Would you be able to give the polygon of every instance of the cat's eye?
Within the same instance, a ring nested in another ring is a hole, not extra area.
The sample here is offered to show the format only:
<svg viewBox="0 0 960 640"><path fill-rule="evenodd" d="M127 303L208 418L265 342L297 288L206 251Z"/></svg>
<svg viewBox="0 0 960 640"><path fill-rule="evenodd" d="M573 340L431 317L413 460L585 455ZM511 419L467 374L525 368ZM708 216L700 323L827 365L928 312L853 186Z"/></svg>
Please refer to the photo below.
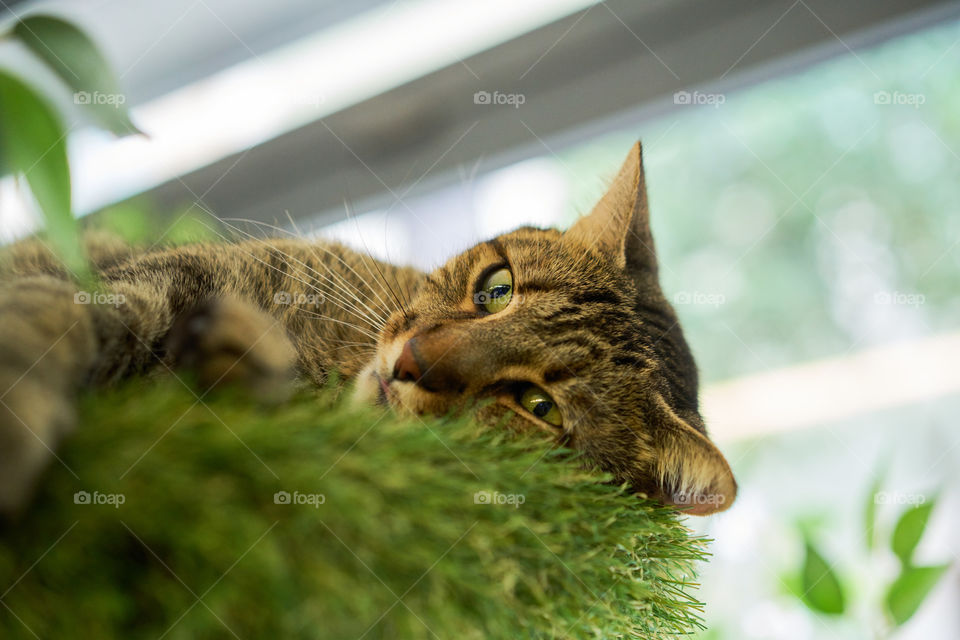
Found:
<svg viewBox="0 0 960 640"><path fill-rule="evenodd" d="M523 394L520 399L520 405L529 412L548 423L558 427L562 425L562 417L556 403L548 394L538 387L534 386L530 386Z"/></svg>
<svg viewBox="0 0 960 640"><path fill-rule="evenodd" d="M497 313L507 307L513 295L513 276L508 268L500 268L488 274L483 280L474 297L475 302L489 313Z"/></svg>

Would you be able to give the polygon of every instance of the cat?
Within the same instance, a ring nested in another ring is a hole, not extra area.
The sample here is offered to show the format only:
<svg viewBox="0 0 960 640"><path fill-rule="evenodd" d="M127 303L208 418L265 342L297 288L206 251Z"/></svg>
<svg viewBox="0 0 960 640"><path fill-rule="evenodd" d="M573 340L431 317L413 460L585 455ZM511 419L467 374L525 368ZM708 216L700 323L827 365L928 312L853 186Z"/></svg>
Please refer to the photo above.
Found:
<svg viewBox="0 0 960 640"><path fill-rule="evenodd" d="M702 516L730 507L737 491L729 464L708 437L698 409L698 373L676 315L661 291L649 217L641 148L637 142L599 204L565 231L524 227L472 247L430 274L376 260L335 243L300 239L258 239L141 251L97 234L87 235L87 251L102 288L84 292L38 239L23 241L4 250L0 267L0 513L21 511L37 479L75 423L74 397L80 387L104 385L158 368L190 367L203 389L234 383L265 399L282 399L296 377L321 385L334 370L353 383L354 401L387 405L401 412L432 415L471 409L483 423L546 431L639 494Z"/></svg>

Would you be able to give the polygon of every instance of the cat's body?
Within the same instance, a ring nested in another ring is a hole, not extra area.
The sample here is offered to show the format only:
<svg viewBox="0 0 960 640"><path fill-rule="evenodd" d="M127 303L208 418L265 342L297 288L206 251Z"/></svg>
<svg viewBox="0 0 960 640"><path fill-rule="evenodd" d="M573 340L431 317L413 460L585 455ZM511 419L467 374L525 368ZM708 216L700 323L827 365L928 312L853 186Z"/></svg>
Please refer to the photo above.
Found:
<svg viewBox="0 0 960 640"><path fill-rule="evenodd" d="M569 231L522 229L473 247L431 274L379 262L337 244L295 239L273 239L140 251L109 240L90 238L89 253L103 288L83 293L50 253L36 239L8 248L0 263L0 511L20 509L38 475L73 422L73 397L80 386L105 384L158 367L193 369L203 389L228 382L243 385L262 397L281 397L295 375L320 384L332 370L355 382L355 398L418 413L442 413L472 407L476 399L490 399L476 413L485 422L548 430L636 490L702 514L728 507L736 491L727 463L707 438L697 410L697 372L673 312L659 289L638 145L601 203Z"/></svg>
<svg viewBox="0 0 960 640"><path fill-rule="evenodd" d="M128 246L101 232L86 235L85 247L102 283L100 291L80 291L75 302L84 305L63 317L63 321L91 314L101 326L114 321L129 331L119 331L120 342L105 341L97 347L97 362L89 381L99 385L164 364L172 367L180 363L168 347L174 323L207 310L221 300L242 302L270 317L268 325L283 329L294 347L296 372L320 385L332 369L350 378L358 372L375 343L375 334L398 304L392 297L398 289L405 296L414 291L426 275L410 267L397 267L368 257L336 243L292 238L269 238L230 243L207 243L149 250ZM43 242L31 240L10 247L0 259L0 279L7 288L29 288L34 284L53 287L72 280Z"/></svg>

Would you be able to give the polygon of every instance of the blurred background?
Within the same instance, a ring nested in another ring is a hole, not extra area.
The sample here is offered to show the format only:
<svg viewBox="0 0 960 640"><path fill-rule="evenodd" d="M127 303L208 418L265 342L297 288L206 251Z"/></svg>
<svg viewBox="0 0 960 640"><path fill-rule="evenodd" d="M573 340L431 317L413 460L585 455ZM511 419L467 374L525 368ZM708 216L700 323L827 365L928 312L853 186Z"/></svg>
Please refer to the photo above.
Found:
<svg viewBox="0 0 960 640"><path fill-rule="evenodd" d="M714 539L712 562L702 568L705 638L960 638L960 366L960 3L939 1L637 2L454 0L238 3L227 0L80 0L40 3L6 1L5 21L41 8L67 16L94 36L119 77L133 120L148 136L115 137L91 126L71 95L13 44L0 40L0 67L18 69L56 98L67 122L75 210L136 234L145 220L174 226L174 235L216 228L238 234L293 233L334 237L389 260L430 268L477 241L523 224L566 226L595 203L635 139L642 139L664 290L674 302L702 372L704 415L739 478L741 493L733 510L689 524ZM0 180L0 236L7 243L37 228L35 207L10 177Z"/></svg>

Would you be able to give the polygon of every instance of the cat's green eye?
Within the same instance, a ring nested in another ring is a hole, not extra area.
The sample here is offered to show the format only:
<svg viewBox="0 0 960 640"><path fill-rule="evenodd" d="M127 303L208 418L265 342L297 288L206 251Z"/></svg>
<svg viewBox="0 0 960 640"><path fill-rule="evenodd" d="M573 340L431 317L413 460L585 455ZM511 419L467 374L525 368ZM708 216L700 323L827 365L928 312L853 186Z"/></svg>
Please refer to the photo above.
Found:
<svg viewBox="0 0 960 640"><path fill-rule="evenodd" d="M548 423L560 427L562 424L562 417L558 408L555 402L548 394L538 387L532 385L522 395L520 401L521 406L528 411Z"/></svg>
<svg viewBox="0 0 960 640"><path fill-rule="evenodd" d="M513 277L509 269L502 268L494 271L485 277L474 297L476 304L482 307L489 313L497 313L507 307L513 295Z"/></svg>

